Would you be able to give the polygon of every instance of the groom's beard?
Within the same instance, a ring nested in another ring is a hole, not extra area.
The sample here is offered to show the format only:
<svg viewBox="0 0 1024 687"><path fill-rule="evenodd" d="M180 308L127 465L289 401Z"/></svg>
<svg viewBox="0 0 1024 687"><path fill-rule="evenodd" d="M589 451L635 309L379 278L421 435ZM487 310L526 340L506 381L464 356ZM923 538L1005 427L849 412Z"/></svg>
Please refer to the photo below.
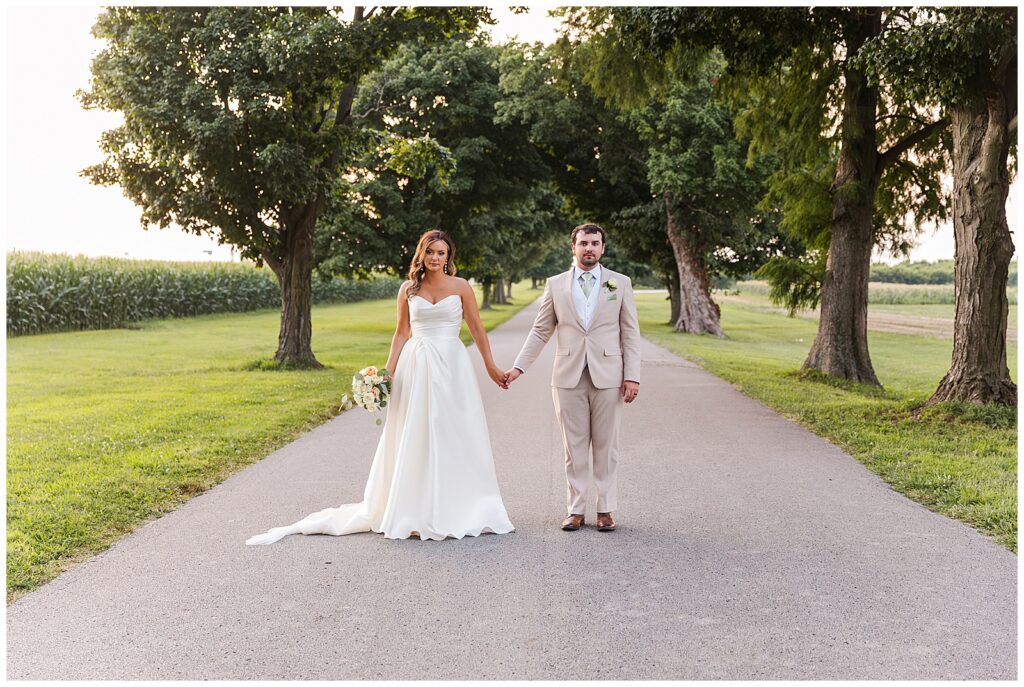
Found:
<svg viewBox="0 0 1024 687"><path fill-rule="evenodd" d="M595 256L585 256L580 259L580 263L581 267L589 268L597 264L600 259Z"/></svg>

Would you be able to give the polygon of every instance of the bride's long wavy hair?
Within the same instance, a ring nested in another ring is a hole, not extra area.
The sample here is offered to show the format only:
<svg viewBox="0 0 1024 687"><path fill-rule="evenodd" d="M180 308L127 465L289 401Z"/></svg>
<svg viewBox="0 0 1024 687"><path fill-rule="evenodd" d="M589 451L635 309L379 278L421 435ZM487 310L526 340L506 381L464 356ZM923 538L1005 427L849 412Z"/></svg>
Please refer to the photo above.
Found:
<svg viewBox="0 0 1024 687"><path fill-rule="evenodd" d="M427 246L436 241L444 241L448 248L448 257L443 269L446 275L453 276L458 272L454 262L456 250L453 240L442 230L430 230L421 235L411 262L407 278L412 283L407 292L407 296L410 298L419 292L426 270L424 263Z"/></svg>

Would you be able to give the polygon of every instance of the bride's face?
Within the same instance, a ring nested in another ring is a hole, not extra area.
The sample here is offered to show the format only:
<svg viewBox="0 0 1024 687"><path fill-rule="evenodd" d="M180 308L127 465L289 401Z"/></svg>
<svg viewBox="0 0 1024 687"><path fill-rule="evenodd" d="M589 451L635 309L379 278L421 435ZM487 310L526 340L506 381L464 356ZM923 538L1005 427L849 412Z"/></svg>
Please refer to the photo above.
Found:
<svg viewBox="0 0 1024 687"><path fill-rule="evenodd" d="M443 272L443 269L448 259L448 245L443 241L439 240L431 243L425 248L424 265L428 272Z"/></svg>

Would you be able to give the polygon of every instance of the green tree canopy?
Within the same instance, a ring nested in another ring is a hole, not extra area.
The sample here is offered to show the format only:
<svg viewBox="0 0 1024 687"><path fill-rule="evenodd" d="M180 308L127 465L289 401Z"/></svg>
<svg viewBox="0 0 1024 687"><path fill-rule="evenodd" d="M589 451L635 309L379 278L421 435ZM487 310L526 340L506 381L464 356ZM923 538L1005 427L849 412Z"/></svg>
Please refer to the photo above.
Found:
<svg viewBox="0 0 1024 687"><path fill-rule="evenodd" d="M430 138L450 150L455 170L447 179L433 172L416 179L390 167L376 154L363 159L361 178L335 197L330 224L323 233L324 269L344 274L383 268L401 272L407 268L411 250L422 232L433 227L447 230L456 241L460 270L485 282L523 271L531 261L540 260L539 249L562 223L560 198L549 185L550 169L530 140L524 124L495 120L495 104L499 98L499 63L506 48L489 45L465 35L435 46L408 44L362 84L356 106L369 112L367 120L382 133L402 139Z"/></svg>
<svg viewBox="0 0 1024 687"><path fill-rule="evenodd" d="M326 201L343 185L343 178L370 150L380 150L392 166L408 169L439 152L435 143L426 139L382 139L352 107L359 79L382 63L402 42L413 39L427 43L473 27L489 16L484 8L355 8L347 11L313 7L114 7L103 12L93 30L107 45L93 60L90 89L79 94L84 107L121 111L125 122L101 137L104 161L83 171L94 184L117 185L141 208L143 226L178 224L189 233L208 234L238 247L243 256L271 266L281 286L282 314L277 360L318 366L312 352L309 297L314 227Z"/></svg>
<svg viewBox="0 0 1024 687"><path fill-rule="evenodd" d="M589 73L591 83L629 101L638 92L661 89L681 72L692 73L695 61L712 50L720 51L728 64L720 87L743 112L737 119L737 131L752 138L751 155L772 154L780 164L770 182L768 204L783 212L783 225L813 251L827 246L827 253L803 261L800 269L775 270L773 277L798 276L821 263L821 313L818 333L804 366L850 380L878 384L866 345L867 277L871 254L876 245L897 253L908 249L907 239L924 221L945 219L948 209L940 191L939 174L946 164L940 134L949 123L912 95L913 73L886 73L883 80L871 81L857 58L863 47L889 30L902 9L825 7L744 8L731 7L590 8L569 13L566 18L578 35L601 35L603 59ZM809 294L816 292L813 280L802 279L798 287Z"/></svg>
<svg viewBox="0 0 1024 687"><path fill-rule="evenodd" d="M583 42L567 50L565 45L546 50L536 46L523 52L505 71L502 84L508 98L499 105L499 116L530 122L533 139L549 156L559 188L582 217L603 223L611 232L611 245L623 247L618 257L647 264L665 278L673 299L673 324L683 331L721 333L718 312L710 297L711 279L717 275L741 275L755 269L773 252L769 244L778 240L774 225L755 206L763 193L764 159L756 166L746 164L747 143L736 138L729 109L713 97L712 83L721 70L721 64L705 60L700 77L686 82L676 79L635 107L621 109L596 93L583 76L597 57L592 44Z"/></svg>

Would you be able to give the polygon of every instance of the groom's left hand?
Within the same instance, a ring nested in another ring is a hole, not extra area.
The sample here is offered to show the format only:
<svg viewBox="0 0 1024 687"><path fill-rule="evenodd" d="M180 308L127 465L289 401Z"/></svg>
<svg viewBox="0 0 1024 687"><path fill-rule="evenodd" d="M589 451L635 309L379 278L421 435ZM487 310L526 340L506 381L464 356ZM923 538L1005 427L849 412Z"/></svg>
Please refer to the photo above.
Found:
<svg viewBox="0 0 1024 687"><path fill-rule="evenodd" d="M627 380L623 382L621 391L623 400L627 403L630 403L634 401L638 395L639 391L639 383Z"/></svg>

